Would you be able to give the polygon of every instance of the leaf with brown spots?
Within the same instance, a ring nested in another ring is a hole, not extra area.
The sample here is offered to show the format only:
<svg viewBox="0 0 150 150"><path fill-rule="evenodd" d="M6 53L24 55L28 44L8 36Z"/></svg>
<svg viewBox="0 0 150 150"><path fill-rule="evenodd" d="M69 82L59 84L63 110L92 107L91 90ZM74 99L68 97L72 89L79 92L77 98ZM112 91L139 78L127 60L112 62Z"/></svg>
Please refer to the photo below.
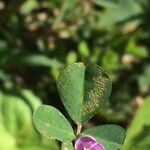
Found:
<svg viewBox="0 0 150 150"><path fill-rule="evenodd" d="M63 103L68 112L68 113L74 121L78 124L80 124L86 121L92 117L104 104L108 99L111 92L112 83L111 82L108 76L102 69L102 68L97 65L86 65L82 63L75 63L71 65L70 65L59 75L57 85L60 96Z"/></svg>

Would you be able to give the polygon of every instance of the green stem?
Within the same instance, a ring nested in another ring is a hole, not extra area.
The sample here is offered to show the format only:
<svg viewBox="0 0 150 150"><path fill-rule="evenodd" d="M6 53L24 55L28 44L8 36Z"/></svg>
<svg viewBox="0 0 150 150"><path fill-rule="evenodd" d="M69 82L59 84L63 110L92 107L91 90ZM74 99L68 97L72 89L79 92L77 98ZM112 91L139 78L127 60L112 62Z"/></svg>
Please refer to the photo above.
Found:
<svg viewBox="0 0 150 150"><path fill-rule="evenodd" d="M77 136L81 133L82 126L83 125L79 124L77 126L77 134L76 132Z"/></svg>

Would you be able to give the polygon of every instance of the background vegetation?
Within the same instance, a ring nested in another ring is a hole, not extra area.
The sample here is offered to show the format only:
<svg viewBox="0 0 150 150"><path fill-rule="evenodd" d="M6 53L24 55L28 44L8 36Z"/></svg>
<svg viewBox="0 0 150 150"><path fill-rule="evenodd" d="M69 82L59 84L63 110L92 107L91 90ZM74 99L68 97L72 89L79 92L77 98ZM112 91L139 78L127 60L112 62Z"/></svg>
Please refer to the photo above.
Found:
<svg viewBox="0 0 150 150"><path fill-rule="evenodd" d="M128 130L127 134L127 138L123 149L132 150L148 150L150 146L150 123L149 119L150 113L149 109L150 105L150 72L150 17L150 0L36 0L0 0L0 134L0 150L32 150L37 149L41 150L45 149L58 150L59 143L52 141L48 141L35 132L32 123L32 112L39 104L44 103L52 105L58 108L65 113L63 105L60 105L61 102L56 89L56 83L57 77L61 70L67 65L77 61L81 61L87 63L95 63L101 66L111 77L113 84L113 88L111 96L106 106L89 122L84 125L87 126L109 123L116 123Z"/></svg>

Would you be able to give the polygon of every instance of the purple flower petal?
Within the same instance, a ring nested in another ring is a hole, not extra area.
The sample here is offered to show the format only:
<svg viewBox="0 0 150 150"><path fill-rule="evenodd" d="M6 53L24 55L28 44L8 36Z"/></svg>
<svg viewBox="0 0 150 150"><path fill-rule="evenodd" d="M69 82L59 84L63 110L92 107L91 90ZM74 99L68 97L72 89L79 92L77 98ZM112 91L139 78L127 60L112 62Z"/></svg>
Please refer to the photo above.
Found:
<svg viewBox="0 0 150 150"><path fill-rule="evenodd" d="M98 144L98 143L94 145L89 149L92 150L105 150L103 145L102 144Z"/></svg>
<svg viewBox="0 0 150 150"><path fill-rule="evenodd" d="M90 148L91 146L92 145L96 143L96 141L93 137L89 136L85 136L80 138L75 142L75 149L78 150L83 150L85 148Z"/></svg>
<svg viewBox="0 0 150 150"><path fill-rule="evenodd" d="M79 138L75 143L75 149L78 150L87 150L85 149L90 150L105 150L103 145L102 144L98 144L94 138L90 136L86 136Z"/></svg>

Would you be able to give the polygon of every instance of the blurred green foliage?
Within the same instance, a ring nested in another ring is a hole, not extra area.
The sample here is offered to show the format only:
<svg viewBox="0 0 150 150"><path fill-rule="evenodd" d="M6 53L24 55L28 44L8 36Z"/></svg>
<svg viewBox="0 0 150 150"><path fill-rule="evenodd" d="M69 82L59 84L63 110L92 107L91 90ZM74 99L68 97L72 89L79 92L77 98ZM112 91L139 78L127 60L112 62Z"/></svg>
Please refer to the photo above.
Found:
<svg viewBox="0 0 150 150"><path fill-rule="evenodd" d="M150 144L150 122L149 118L150 112L149 105L150 107L150 97L147 97L145 100L144 104L140 107L128 130L128 131L125 143L122 149L122 150L126 150L130 149L135 150L139 150L143 149L145 150L149 150Z"/></svg>
<svg viewBox="0 0 150 150"><path fill-rule="evenodd" d="M20 97L20 92L23 88L35 94L42 102L60 107L64 111L62 106L58 106L57 102L59 98L56 88L56 80L59 73L66 65L77 61L81 61L85 63L96 63L103 67L111 77L113 82L113 90L108 104L101 110L97 116L102 122L116 122L127 128L130 121L133 117L138 106L143 102L145 97L150 95L150 36L150 13L150 0L63 0L0 0L0 93L5 96L0 98L0 107L9 112L9 107L14 107L19 104L21 108L21 115L28 118L31 125L31 120L32 112L24 116L25 112L29 111L30 105L25 105L26 100ZM0 121L0 132L5 134L8 125L4 125L2 119L5 114L0 112L1 116ZM15 121L8 121L11 129ZM9 138L8 132L5 138ZM28 97L32 100L32 95ZM16 113L20 112L17 108ZM12 119L10 115L6 114ZM8 144L4 146L10 146Z"/></svg>
<svg viewBox="0 0 150 150"><path fill-rule="evenodd" d="M11 92L2 93L1 91L0 96L0 129L1 133L0 140L0 148L4 150L11 150L9 149L16 150L29 150L27 149L33 150L54 149L58 149L58 148L57 144L53 141L48 140L42 137L37 133L35 131L33 127L32 120L32 113L35 108L41 104L39 99L30 91L26 90L19 90L19 92L17 92L19 95L12 94Z"/></svg>

